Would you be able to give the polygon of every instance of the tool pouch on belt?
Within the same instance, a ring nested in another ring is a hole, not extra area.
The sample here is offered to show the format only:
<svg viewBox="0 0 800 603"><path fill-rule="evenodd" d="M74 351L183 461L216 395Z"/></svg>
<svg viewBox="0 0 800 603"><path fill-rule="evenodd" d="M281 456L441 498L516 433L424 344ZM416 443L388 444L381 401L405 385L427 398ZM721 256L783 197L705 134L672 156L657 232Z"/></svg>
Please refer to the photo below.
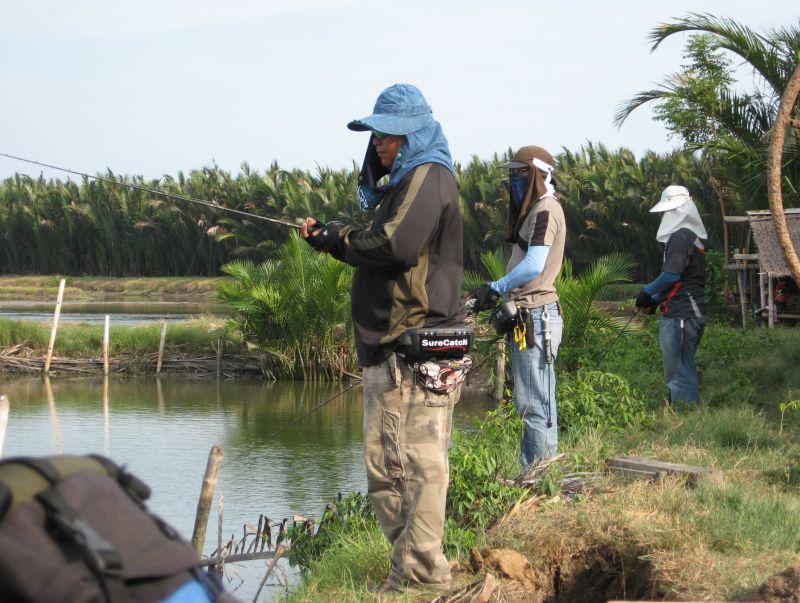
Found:
<svg viewBox="0 0 800 603"><path fill-rule="evenodd" d="M416 328L406 330L400 338L400 346L398 350L413 370L415 382L425 389L437 394L445 394L451 392L465 381L472 366L472 358L468 355L473 341L473 329L463 327L459 328Z"/></svg>
<svg viewBox="0 0 800 603"><path fill-rule="evenodd" d="M415 381L423 388L436 394L446 394L453 391L465 381L473 363L472 358L467 354L458 359L445 359L437 360L433 359L413 364L414 376Z"/></svg>
<svg viewBox="0 0 800 603"><path fill-rule="evenodd" d="M172 528L147 510L143 502L150 494L149 487L105 457L60 455L40 458L25 457L3 460L0 464L0 601L61 603L78 601L82 603L162 601L182 587L197 581L207 595L207 601L233 601L200 566L199 556Z"/></svg>

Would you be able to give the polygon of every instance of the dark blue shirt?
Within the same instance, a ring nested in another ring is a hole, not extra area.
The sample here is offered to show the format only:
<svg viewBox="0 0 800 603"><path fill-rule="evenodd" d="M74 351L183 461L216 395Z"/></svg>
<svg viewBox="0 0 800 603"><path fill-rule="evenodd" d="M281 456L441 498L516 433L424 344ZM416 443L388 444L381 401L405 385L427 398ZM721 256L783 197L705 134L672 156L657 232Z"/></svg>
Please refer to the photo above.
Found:
<svg viewBox="0 0 800 603"><path fill-rule="evenodd" d="M705 318L705 300L704 296L705 276L705 258L706 242L698 237L693 231L687 228L681 228L670 236L666 244L662 271L681 275L679 279L668 291L664 292L661 307L661 314L666 318Z"/></svg>

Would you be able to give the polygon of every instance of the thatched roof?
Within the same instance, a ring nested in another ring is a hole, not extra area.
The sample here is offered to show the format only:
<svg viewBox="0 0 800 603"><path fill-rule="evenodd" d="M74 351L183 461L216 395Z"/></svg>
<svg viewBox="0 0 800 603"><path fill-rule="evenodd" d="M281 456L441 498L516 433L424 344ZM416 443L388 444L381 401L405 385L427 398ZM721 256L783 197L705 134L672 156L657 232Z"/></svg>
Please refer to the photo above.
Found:
<svg viewBox="0 0 800 603"><path fill-rule="evenodd" d="M791 276L791 271L784 258L783 251L779 244L775 233L772 215L770 211L750 211L748 215L748 219L758 251L760 270L775 276ZM786 221L795 250L800 253L800 209L784 209Z"/></svg>

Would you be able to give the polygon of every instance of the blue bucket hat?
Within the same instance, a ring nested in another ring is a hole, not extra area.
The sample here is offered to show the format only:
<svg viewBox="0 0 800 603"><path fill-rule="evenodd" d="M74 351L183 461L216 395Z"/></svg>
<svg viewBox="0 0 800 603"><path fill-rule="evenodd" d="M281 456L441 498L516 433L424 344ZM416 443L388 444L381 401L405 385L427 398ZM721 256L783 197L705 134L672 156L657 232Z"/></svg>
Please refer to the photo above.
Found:
<svg viewBox="0 0 800 603"><path fill-rule="evenodd" d="M419 89L410 84L396 84L384 90L379 96L374 107L373 114L363 118L354 120L346 125L350 130L359 131L376 130L387 134L400 135L407 135L422 129L432 121L432 110Z"/></svg>

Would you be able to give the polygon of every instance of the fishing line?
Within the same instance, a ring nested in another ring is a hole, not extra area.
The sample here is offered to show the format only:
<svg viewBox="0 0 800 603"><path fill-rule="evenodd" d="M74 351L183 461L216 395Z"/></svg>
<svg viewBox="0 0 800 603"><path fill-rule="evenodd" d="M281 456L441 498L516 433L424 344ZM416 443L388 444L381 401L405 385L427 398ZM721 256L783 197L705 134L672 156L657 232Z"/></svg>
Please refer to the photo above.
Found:
<svg viewBox="0 0 800 603"><path fill-rule="evenodd" d="M359 384L364 380L359 376L356 381L355 381L331 397L324 401L305 413L293 419L281 428L266 437L270 439L286 430L289 427L312 414Z"/></svg>
<svg viewBox="0 0 800 603"><path fill-rule="evenodd" d="M1 152L0 156L19 161L99 181L130 188L169 198L193 203L210 208L261 220L294 228L299 230L301 226L293 223L223 206L215 203L199 200L186 196L167 192L145 186L96 175L93 175L54 165Z"/></svg>
<svg viewBox="0 0 800 603"><path fill-rule="evenodd" d="M602 363L603 360L616 342L625 331L631 322L638 314L638 308L637 311L633 313L624 326L617 335L605 351L598 361L598 364Z"/></svg>

